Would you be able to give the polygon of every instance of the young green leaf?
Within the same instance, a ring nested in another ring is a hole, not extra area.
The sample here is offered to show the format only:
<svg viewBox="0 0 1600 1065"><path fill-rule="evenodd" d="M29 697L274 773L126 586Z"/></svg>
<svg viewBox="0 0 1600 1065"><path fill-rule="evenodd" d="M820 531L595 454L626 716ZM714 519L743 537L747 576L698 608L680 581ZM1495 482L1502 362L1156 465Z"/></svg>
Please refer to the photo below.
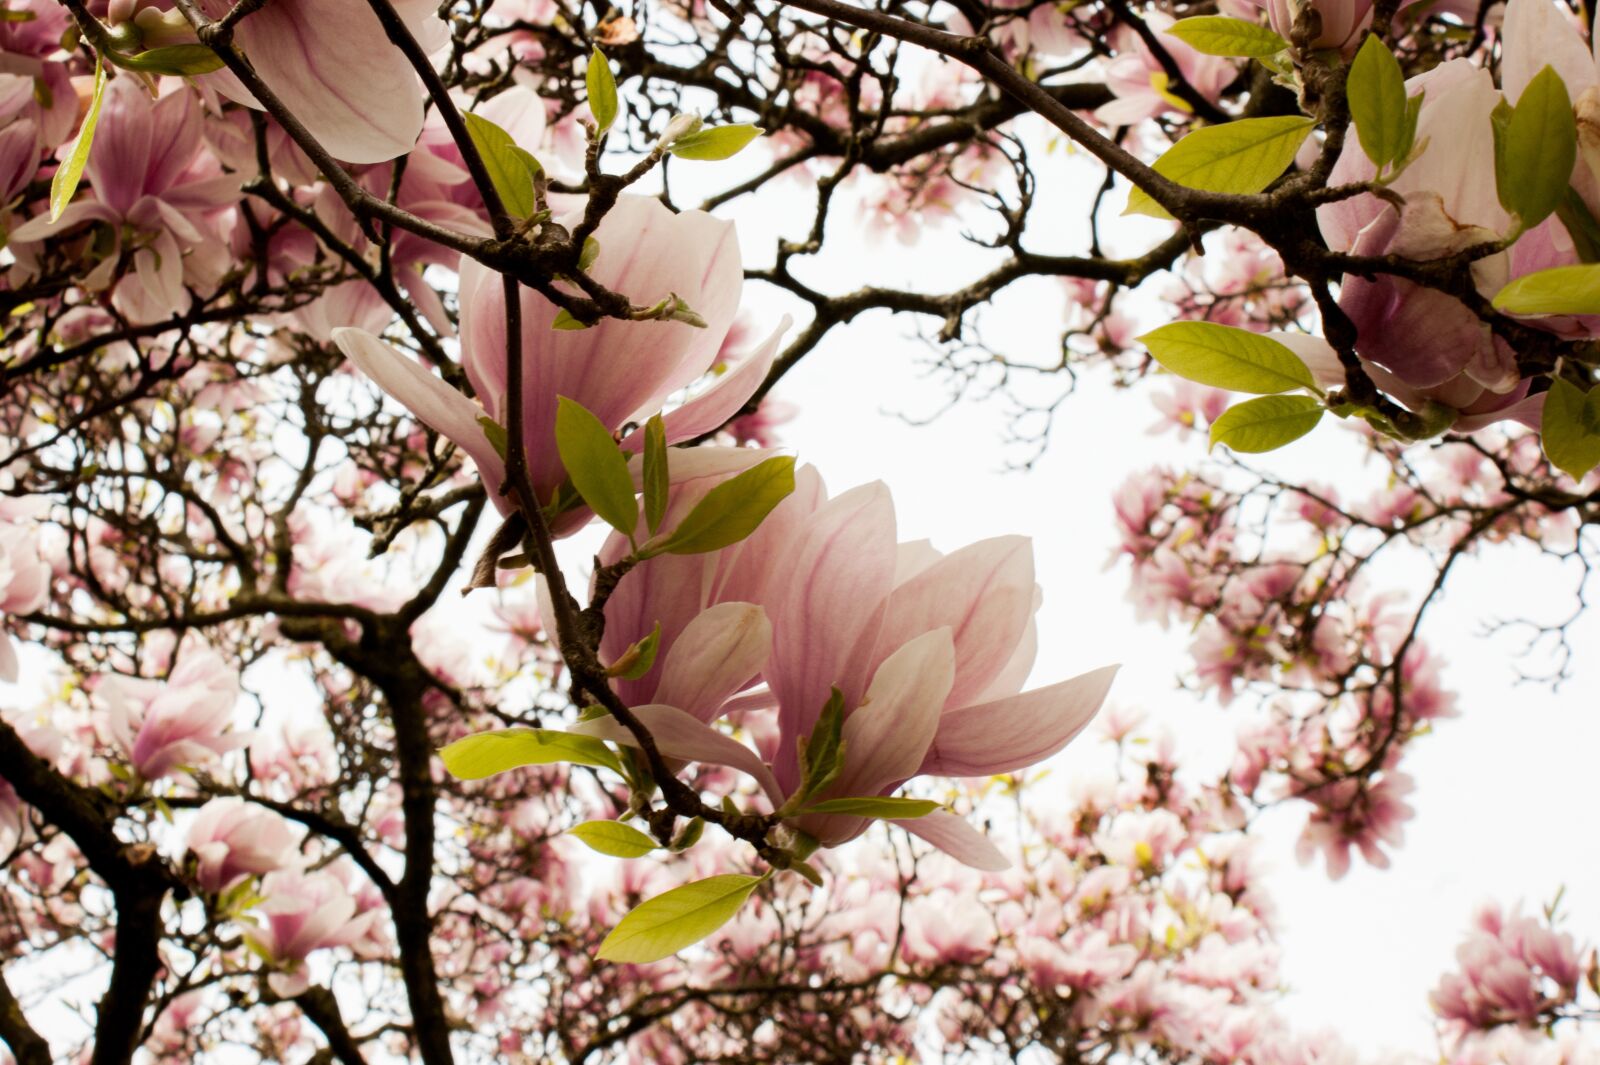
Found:
<svg viewBox="0 0 1600 1065"><path fill-rule="evenodd" d="M615 755L604 743L591 737L550 730L525 728L509 728L467 736L441 749L440 756L447 770L458 779L477 780L523 766L567 763L607 768L620 772L620 764Z"/></svg>
<svg viewBox="0 0 1600 1065"><path fill-rule="evenodd" d="M477 420L490 444L502 461L508 458L509 441L507 430L488 416L479 416Z"/></svg>
<svg viewBox="0 0 1600 1065"><path fill-rule="evenodd" d="M1349 107L1362 148L1380 172L1389 164L1401 161L1409 147L1406 136L1408 103L1403 74L1397 60L1378 35L1370 33L1351 64L1347 85Z"/></svg>
<svg viewBox="0 0 1600 1065"><path fill-rule="evenodd" d="M83 119L77 136L64 162L60 164L52 180L50 200L50 218L52 222L58 220L74 195L91 150L102 107L106 82L106 74L103 63L97 52L92 95L88 109Z"/></svg>
<svg viewBox="0 0 1600 1065"><path fill-rule="evenodd" d="M651 417L645 426L642 462L642 476L645 514L649 534L653 536L658 532L665 515L669 499L669 464L664 432L664 424L659 414Z"/></svg>
<svg viewBox="0 0 1600 1065"><path fill-rule="evenodd" d="M1139 338L1163 367L1180 376L1212 387L1259 394L1281 393L1296 388L1316 388L1314 378L1302 360L1288 347L1270 338L1241 329L1205 322L1176 322L1161 327Z"/></svg>
<svg viewBox="0 0 1600 1065"><path fill-rule="evenodd" d="M1561 205L1570 181L1577 151L1577 133L1572 104L1563 80L1548 64L1529 82L1505 124L1503 135L1503 160L1497 159L1497 191L1502 207L1517 215L1523 230L1539 224Z"/></svg>
<svg viewBox="0 0 1600 1065"><path fill-rule="evenodd" d="M649 836L635 828L615 821L587 821L572 828L568 834L575 836L593 850L609 856L630 859L644 856L657 848L658 844Z"/></svg>
<svg viewBox="0 0 1600 1065"><path fill-rule="evenodd" d="M821 791L838 776L843 767L844 746L842 739L844 704L842 693L834 687L809 736L797 738L801 784L794 794L796 809L808 797Z"/></svg>
<svg viewBox="0 0 1600 1065"><path fill-rule="evenodd" d="M1543 409L1541 435L1544 452L1551 463L1577 480L1600 464L1600 388L1592 389L1586 394L1576 386L1561 378L1555 378L1552 383Z"/></svg>
<svg viewBox="0 0 1600 1065"><path fill-rule="evenodd" d="M531 155L517 146L509 133L490 120L471 112L463 112L463 118L470 137L488 171L492 183L508 213L519 220L529 217L536 208L535 182L542 168Z"/></svg>
<svg viewBox="0 0 1600 1065"><path fill-rule="evenodd" d="M661 626L658 621L649 634L629 647L605 672L607 676L631 680L639 679L648 673L653 666L658 653L661 630Z"/></svg>
<svg viewBox="0 0 1600 1065"><path fill-rule="evenodd" d="M552 322L551 329L566 331L577 331L589 328L588 324L573 316L566 309L559 309Z"/></svg>
<svg viewBox="0 0 1600 1065"><path fill-rule="evenodd" d="M749 124L738 124L705 129L677 138L667 150L676 157L692 160L714 161L726 159L738 153L763 132L762 128Z"/></svg>
<svg viewBox="0 0 1600 1065"><path fill-rule="evenodd" d="M597 956L603 960L641 964L659 961L711 935L734 916L765 877L728 874L686 884L646 901L626 915L600 945Z"/></svg>
<svg viewBox="0 0 1600 1065"><path fill-rule="evenodd" d="M604 134L613 124L618 112L617 86L608 61L599 49L595 48L589 60L586 73L586 85L590 109L600 133Z"/></svg>
<svg viewBox="0 0 1600 1065"><path fill-rule="evenodd" d="M1600 264L1581 264L1547 269L1524 275L1508 283L1492 299L1493 306L1504 313L1520 315L1540 315L1567 314L1575 315L1600 314Z"/></svg>
<svg viewBox="0 0 1600 1065"><path fill-rule="evenodd" d="M1220 16L1197 16L1178 21L1166 31L1204 54L1226 57L1260 58L1274 55L1289 47L1288 42L1271 29L1258 23L1236 18Z"/></svg>
<svg viewBox="0 0 1600 1065"><path fill-rule="evenodd" d="M1600 262L1600 220L1596 219L1580 195L1569 185L1562 203L1557 209L1557 217L1572 238L1578 258L1585 264Z"/></svg>
<svg viewBox="0 0 1600 1065"><path fill-rule="evenodd" d="M670 534L653 539L639 553L646 558L661 554L697 554L721 549L748 537L775 507L794 490L793 456L779 456L766 460L711 489Z"/></svg>
<svg viewBox="0 0 1600 1065"><path fill-rule="evenodd" d="M851 815L871 818L905 820L924 817L941 808L942 804L932 800L903 797L851 797L831 799L821 802L807 808L806 813Z"/></svg>
<svg viewBox="0 0 1600 1065"><path fill-rule="evenodd" d="M581 405L563 396L559 397L555 427L558 452L574 488L596 514L618 531L629 537L635 534L638 518L638 508L627 460L607 429L595 416Z"/></svg>
<svg viewBox="0 0 1600 1065"><path fill-rule="evenodd" d="M176 76L198 76L221 69L224 65L222 59L207 45L198 43L163 46L131 55L112 55L112 62L119 67L149 73Z"/></svg>
<svg viewBox="0 0 1600 1065"><path fill-rule="evenodd" d="M1301 145L1315 126L1315 119L1303 116L1279 116L1236 120L1193 130L1154 162L1153 170L1186 187L1219 193L1250 194L1262 191L1290 165ZM1144 191L1134 187L1124 213L1166 218L1171 216Z"/></svg>
<svg viewBox="0 0 1600 1065"><path fill-rule="evenodd" d="M1224 444L1237 452L1256 453L1274 450L1310 432L1320 421L1325 408L1317 398L1300 395L1272 395L1247 401L1229 408L1210 426L1210 445Z"/></svg>

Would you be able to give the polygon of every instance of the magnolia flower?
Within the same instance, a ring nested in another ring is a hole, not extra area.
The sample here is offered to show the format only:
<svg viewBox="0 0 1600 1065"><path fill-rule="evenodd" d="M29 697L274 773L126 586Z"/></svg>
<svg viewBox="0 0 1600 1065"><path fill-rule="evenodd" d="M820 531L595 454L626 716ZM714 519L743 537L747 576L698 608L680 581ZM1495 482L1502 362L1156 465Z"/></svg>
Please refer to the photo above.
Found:
<svg viewBox="0 0 1600 1065"><path fill-rule="evenodd" d="M106 87L102 115L85 170L93 195L76 199L52 222L47 214L33 218L11 233L13 242L34 242L86 222L103 223L110 238L110 251L84 280L87 287L98 290L116 283L112 299L119 310L137 323L159 321L190 308L188 287L211 288L231 266L219 219L239 198L239 177L225 174L201 142L201 112L195 94L180 88L154 101L138 79L120 76ZM116 280L124 251L131 253L131 275Z"/></svg>
<svg viewBox="0 0 1600 1065"><path fill-rule="evenodd" d="M626 321L607 318L582 331L552 329L559 308L532 291L521 288L524 447L533 488L544 503L567 478L555 445L554 425L559 396L579 402L611 429L643 421L661 409L666 400L710 371L737 309L743 272L732 226L697 210L675 215L655 199L623 195L595 232L600 252L588 273L605 286L647 306L675 295L706 323L701 328L682 321ZM501 276L465 258L461 268L461 337L464 367L483 406L479 407L418 364L360 329L335 329L333 338L353 363L427 425L455 442L473 458L496 506L508 513L512 505L500 495L505 463L485 433L481 418L504 424L507 417L505 309ZM705 391L663 415L668 444L695 438L720 426L739 410L771 368L783 326L759 348ZM642 438L637 433L624 440L624 447L637 451Z"/></svg>
<svg viewBox="0 0 1600 1065"><path fill-rule="evenodd" d="M269 975L269 986L281 997L290 998L306 990L311 983L303 965L306 957L316 950L351 944L365 935L381 913L373 909L357 915L357 902L341 879L329 872L302 873L296 870L279 870L264 877L260 890L264 900L256 910L265 920L246 930L245 937L258 954L279 971Z"/></svg>
<svg viewBox="0 0 1600 1065"><path fill-rule="evenodd" d="M188 834L187 849L197 859L196 882L207 893L218 894L248 876L270 873L291 863L295 852L295 840L287 822L276 812L235 797L220 797L207 802L198 812Z"/></svg>
<svg viewBox="0 0 1600 1065"><path fill-rule="evenodd" d="M865 485L829 501L815 470L800 470L795 490L746 541L710 555L649 559L620 581L607 607L606 639L614 649L641 638L660 620L667 663L620 694L653 701L633 708L667 757L731 766L755 778L778 809L803 786L798 743L811 735L834 688L843 696L845 758L838 778L805 802L888 795L918 775L985 776L1031 766L1059 750L1085 726L1106 696L1114 666L1026 693L1020 691L1036 654L1034 616L1039 604L1029 540L1003 536L942 556L924 543L896 545L892 502L884 484ZM950 812L896 822L971 866L1002 869L1007 862L986 838ZM759 754L707 724L726 712L775 707L778 726L774 742ZM837 846L862 833L869 821L858 816L801 814L793 823L825 846ZM615 742L633 743L633 735L613 719L599 719L580 727ZM601 552L602 563L623 550L623 538L614 537ZM680 675L671 668L680 661L694 663ZM758 674L766 689L747 690Z"/></svg>
<svg viewBox="0 0 1600 1065"><path fill-rule="evenodd" d="M1105 84L1117 98L1094 111L1096 119L1107 125L1126 126L1169 112L1192 113L1192 105L1176 94L1165 68L1140 38L1130 32L1121 34L1118 55L1106 67ZM1157 12L1145 17L1150 28L1156 31L1162 45L1176 64L1185 81L1199 96L1214 103L1238 72L1232 61L1199 52L1180 39L1166 32L1175 22L1171 16Z"/></svg>
<svg viewBox="0 0 1600 1065"><path fill-rule="evenodd" d="M122 748L133 770L145 781L155 780L182 768L198 766L248 742L248 734L228 732L240 691L238 674L210 649L187 652L165 681L119 676L106 677L96 690L108 708L107 723L113 738Z"/></svg>

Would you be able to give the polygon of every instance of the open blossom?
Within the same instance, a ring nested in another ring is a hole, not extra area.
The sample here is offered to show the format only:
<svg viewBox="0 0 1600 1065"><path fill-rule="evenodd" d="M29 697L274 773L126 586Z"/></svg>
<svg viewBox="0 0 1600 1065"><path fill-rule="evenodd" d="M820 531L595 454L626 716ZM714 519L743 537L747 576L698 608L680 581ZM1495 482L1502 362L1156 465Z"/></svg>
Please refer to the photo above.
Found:
<svg viewBox="0 0 1600 1065"><path fill-rule="evenodd" d="M295 870L279 870L265 876L259 889L264 901L256 908L262 920L244 932L246 937L263 957L278 970L270 975L269 982L276 993L287 998L304 991L311 983L303 962L316 950L352 944L367 934L370 926L382 915L377 909L358 914L358 901L336 874L325 871L305 873Z"/></svg>
<svg viewBox="0 0 1600 1065"><path fill-rule="evenodd" d="M1172 81L1161 63L1140 38L1128 31L1121 36L1120 54L1106 67L1105 84L1117 98L1095 110L1095 118L1108 125L1126 126L1169 112L1187 114L1193 111L1192 105L1174 92ZM1199 52L1180 39L1166 32L1174 22L1171 16L1157 12L1145 17L1190 87L1203 98L1214 103L1237 74L1233 61Z"/></svg>
<svg viewBox="0 0 1600 1065"><path fill-rule="evenodd" d="M239 197L239 177L226 174L202 143L200 105L195 95L181 86L153 101L144 85L133 77L119 77L106 87L101 119L84 171L93 192L70 203L53 223L45 213L16 228L10 239L24 245L87 223L101 224L109 238L109 250L84 280L95 291L113 286L113 306L136 322L156 322L190 308L189 288L210 291L231 266L221 220ZM118 276L125 253L130 258L125 276Z"/></svg>
<svg viewBox="0 0 1600 1065"><path fill-rule="evenodd" d="M140 778L150 782L186 767L197 767L248 742L248 735L229 731L240 691L238 674L213 651L203 649L186 652L165 681L119 676L106 677L96 690L108 709L106 720L111 734Z"/></svg>
<svg viewBox="0 0 1600 1065"><path fill-rule="evenodd" d="M195 878L201 889L212 894L219 893L247 876L266 874L290 864L295 856L295 840L287 822L275 812L237 797L222 797L210 800L198 812L188 834L187 847L197 862Z"/></svg>
<svg viewBox="0 0 1600 1065"><path fill-rule="evenodd" d="M1106 668L1032 691L1020 691L1037 653L1034 618L1040 599L1034 579L1031 543L1024 537L997 537L942 556L925 543L897 544L893 502L882 483L864 485L830 500L816 472L806 468L797 475L797 488L745 542L705 556L649 559L621 581L607 609L607 638L624 646L649 632L649 619L683 617L665 662L696 660L695 682L664 692L665 667L649 704L634 709L669 757L731 766L756 778L775 807L783 805L802 785L798 753L836 688L843 700L845 757L841 774L812 800L889 795L916 775L981 776L1014 771L1050 757L1080 732L1102 704L1116 669ZM958 816L944 811L897 823L970 865L991 869L1007 864L994 845ZM706 724L731 709L775 708L779 728L760 756ZM866 830L868 819L846 815L800 815L794 823L826 846L840 845ZM586 722L584 729L627 744L633 736L613 720ZM615 536L600 559L624 549ZM765 685L739 695L758 675Z"/></svg>
<svg viewBox="0 0 1600 1065"><path fill-rule="evenodd" d="M1457 950L1458 972L1446 974L1430 997L1435 1013L1450 1023L1456 1037L1505 1025L1535 1026L1549 1012L1575 999L1583 973L1583 963L1572 935L1555 931L1548 922L1516 913L1505 914L1496 906L1484 906L1476 916L1474 929Z"/></svg>
<svg viewBox="0 0 1600 1065"><path fill-rule="evenodd" d="M579 402L613 430L659 412L669 397L700 379L712 368L738 307L743 272L732 225L695 210L675 215L655 199L623 195L595 232L600 254L588 272L598 282L646 306L675 295L704 321L704 328L681 321L629 321L607 318L584 330L552 329L559 308L530 290L521 288L524 446L535 494L547 502L566 477L555 443L554 426L559 396ZM468 259L461 268L463 366L485 408L480 408L419 365L358 329L337 329L333 337L348 357L381 387L409 407L418 418L462 447L474 460L496 506L510 507L499 492L505 467L479 421L486 416L503 425L507 417L505 309L501 276ZM735 414L763 380L776 352L781 329L716 383L663 416L668 444L694 438L718 427ZM636 449L642 439L635 434L623 446Z"/></svg>

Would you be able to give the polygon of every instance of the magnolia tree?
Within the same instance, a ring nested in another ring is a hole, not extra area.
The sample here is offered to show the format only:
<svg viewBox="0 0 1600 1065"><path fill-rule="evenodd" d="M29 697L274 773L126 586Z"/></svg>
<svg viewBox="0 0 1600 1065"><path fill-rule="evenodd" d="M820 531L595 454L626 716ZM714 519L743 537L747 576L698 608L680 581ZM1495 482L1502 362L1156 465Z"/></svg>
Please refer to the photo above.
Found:
<svg viewBox="0 0 1600 1065"><path fill-rule="evenodd" d="M1257 815L1274 806L1301 810L1300 856L1340 878L1354 862L1385 866L1411 812L1407 752L1456 708L1423 622L1460 559L1515 541L1588 570L1600 448L1600 76L1583 19L1553 0L1158 0L632 0L8 0L0 5L1 675L16 682L0 715L0 1035L16 1063L1001 1060L1305 1063L1350 1059L1338 1037L1286 1024ZM1181 380L1154 389L1173 460L1128 480L1110 503L1135 605L1153 623L1192 629L1192 656L1172 671L1237 714L1232 764L1201 770L1156 720L1113 700L1092 731L1101 765L1039 802L1037 767L1084 731L1112 689L1114 666L1046 648L1057 683L1031 686L1041 596L1028 539L901 543L887 485L833 491L777 437L795 410L769 394L806 355L874 310L915 322L951 392L1010 395L1018 441L1036 455L1073 387L1134 387L1163 368ZM1600 973L1554 908L1484 908L1430 996L1441 1061L1594 1062ZM1367 498L1242 459L1315 431L1365 451L1379 473ZM965 272L958 288L839 285L841 268L889 242ZM1007 314L1055 354L1032 362L985 341L986 313L1016 294ZM1368 577L1381 553L1429 569L1409 601ZM1533 631L1559 681L1575 657L1565 623ZM728 216L750 208L780 237L742 245Z"/></svg>

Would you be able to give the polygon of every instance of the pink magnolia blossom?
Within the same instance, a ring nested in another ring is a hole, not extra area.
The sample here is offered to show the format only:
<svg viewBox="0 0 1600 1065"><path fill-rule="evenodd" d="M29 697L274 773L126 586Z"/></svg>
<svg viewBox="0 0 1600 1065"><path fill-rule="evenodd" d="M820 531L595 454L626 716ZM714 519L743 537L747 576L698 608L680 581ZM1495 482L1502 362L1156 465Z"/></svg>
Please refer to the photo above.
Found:
<svg viewBox="0 0 1600 1065"><path fill-rule="evenodd" d="M187 652L165 681L119 676L106 677L96 690L108 709L107 724L114 740L122 749L131 767L144 781L153 781L188 766L199 766L248 742L249 735L229 731L240 691L238 674L213 651L201 648Z"/></svg>
<svg viewBox="0 0 1600 1065"><path fill-rule="evenodd" d="M297 870L277 870L264 877L260 890L264 900L257 909L263 920L245 931L245 937L259 954L277 970L268 977L272 989L282 997L293 997L310 987L310 979L303 962L316 950L348 945L362 938L381 914L374 909L357 915L358 902L343 882L330 871L304 873Z"/></svg>
<svg viewBox="0 0 1600 1065"><path fill-rule="evenodd" d="M0 614L10 615L25 614L39 610L45 604L52 574L49 562L42 556L37 532L28 526L11 522L0 522ZM0 679L13 683L18 679L19 665L14 644L8 634L0 632Z"/></svg>
<svg viewBox="0 0 1600 1065"><path fill-rule="evenodd" d="M623 647L646 634L655 620L683 617L667 657L695 660L695 685L638 694L657 700L634 709L669 757L731 766L754 777L778 807L800 788L798 741L810 736L834 688L843 698L846 759L840 776L814 799L889 795L915 775L986 776L1031 766L1061 749L1088 723L1105 697L1116 668L1110 667L1028 692L1020 691L1036 656L1034 616L1040 602L1028 539L1000 536L942 557L925 544L896 545L893 503L882 483L863 486L829 500L815 471L800 470L796 489L747 541L711 555L646 561L621 581L607 609L607 637ZM944 811L897 823L968 864L991 870L1007 864L994 845L959 817ZM778 726L774 745L760 755L706 724L732 708L776 707ZM825 846L838 846L865 831L867 818L808 814L795 822ZM632 735L612 719L585 723L584 729L618 742L632 742ZM767 686L729 700L758 673ZM771 641L762 663L763 637ZM621 551L620 537L607 550Z"/></svg>
<svg viewBox="0 0 1600 1065"><path fill-rule="evenodd" d="M1156 57L1140 39L1129 31L1123 34L1120 54L1106 67L1105 84L1118 99L1097 108L1095 118L1108 125L1127 126L1169 112L1187 114L1193 111L1192 105L1173 92L1170 78ZM1214 103L1238 72L1230 60L1200 53L1178 38L1166 32L1174 22L1171 16L1157 12L1146 16L1146 21L1157 33L1163 46L1177 65L1186 82L1204 99Z"/></svg>
<svg viewBox="0 0 1600 1065"><path fill-rule="evenodd" d="M275 812L237 797L220 797L207 802L198 812L188 834L186 849L195 856L197 864L195 878L202 890L212 894L220 893L247 876L267 874L292 863L295 853L295 840L287 822Z"/></svg>
<svg viewBox="0 0 1600 1065"><path fill-rule="evenodd" d="M90 289L103 289L115 283L113 299L118 309L136 322L154 322L190 308L189 288L210 290L231 267L220 219L239 198L239 177L226 174L202 144L200 107L196 95L180 87L154 101L135 77L119 77L107 86L100 124L84 171L93 192L70 203L55 222L43 214L16 228L12 241L31 243L87 222L105 224L112 248L84 281ZM124 253L130 256L131 273L117 279Z"/></svg>
<svg viewBox="0 0 1600 1065"><path fill-rule="evenodd" d="M675 215L654 199L623 195L595 232L601 252L589 272L597 281L647 306L675 294L706 322L703 328L679 321L626 321L607 318L584 330L553 330L558 307L529 290L521 289L524 443L533 486L543 502L567 479L553 437L558 397L576 400L613 429L644 420L661 409L669 397L700 379L713 365L738 306L743 274L732 226L696 210ZM335 329L334 339L355 365L431 427L454 441L473 458L495 504L505 512L510 504L499 495L505 468L478 419L489 417L503 425L507 415L505 318L501 276L465 259L461 268L463 365L484 408L478 407L416 363L358 329ZM663 416L668 444L691 439L719 427L739 410L767 374L782 331L781 327L760 348L702 392ZM641 439L634 435L624 445L636 450Z"/></svg>

